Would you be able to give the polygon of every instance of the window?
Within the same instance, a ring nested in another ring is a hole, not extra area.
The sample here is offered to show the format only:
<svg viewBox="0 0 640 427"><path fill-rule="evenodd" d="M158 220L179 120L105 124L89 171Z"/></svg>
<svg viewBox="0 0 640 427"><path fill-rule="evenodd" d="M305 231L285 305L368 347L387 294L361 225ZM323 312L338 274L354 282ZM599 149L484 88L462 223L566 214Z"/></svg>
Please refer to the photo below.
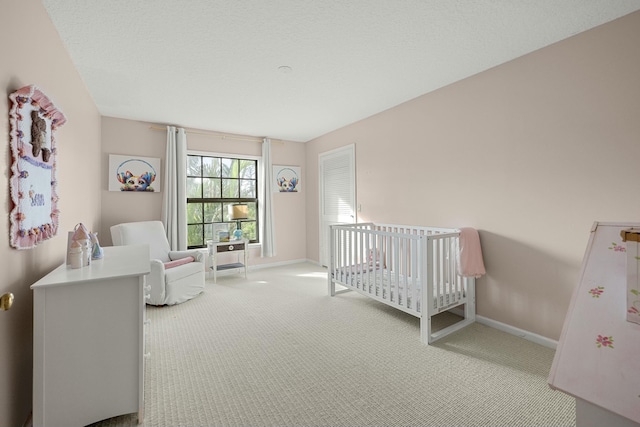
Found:
<svg viewBox="0 0 640 427"><path fill-rule="evenodd" d="M227 157L211 155L189 154L187 158L187 180L186 184L187 198L188 248L197 248L206 247L206 242L213 239L215 230L225 229L231 236L239 223L244 237L251 242L258 242L258 202L257 159ZM240 221L234 221L229 218L229 206L238 203L248 205L248 218Z"/></svg>

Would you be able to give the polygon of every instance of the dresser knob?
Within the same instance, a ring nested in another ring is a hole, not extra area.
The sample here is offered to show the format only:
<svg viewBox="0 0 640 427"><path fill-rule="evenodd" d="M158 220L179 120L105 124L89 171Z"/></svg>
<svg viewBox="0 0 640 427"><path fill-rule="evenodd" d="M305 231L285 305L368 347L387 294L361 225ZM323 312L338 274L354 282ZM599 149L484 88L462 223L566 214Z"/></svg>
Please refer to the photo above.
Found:
<svg viewBox="0 0 640 427"><path fill-rule="evenodd" d="M0 298L0 310L4 311L8 310L12 307L14 299L14 295L11 293L4 293Z"/></svg>
<svg viewBox="0 0 640 427"><path fill-rule="evenodd" d="M229 245L229 251L233 251L234 247L233 245Z"/></svg>

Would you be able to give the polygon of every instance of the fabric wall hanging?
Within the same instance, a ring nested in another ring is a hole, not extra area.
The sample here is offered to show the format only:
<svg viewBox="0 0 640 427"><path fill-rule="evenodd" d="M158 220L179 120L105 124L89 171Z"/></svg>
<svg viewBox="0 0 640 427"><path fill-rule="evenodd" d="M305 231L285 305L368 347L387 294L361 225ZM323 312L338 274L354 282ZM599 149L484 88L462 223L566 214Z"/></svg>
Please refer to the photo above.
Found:
<svg viewBox="0 0 640 427"><path fill-rule="evenodd" d="M10 94L11 106L9 114L10 126L10 140L12 156L10 187L12 206L10 214L10 238L11 246L18 249L28 249L36 246L40 242L57 235L59 217L58 204L56 162L58 154L54 135L56 130L67 121L65 116L38 87L31 85L22 88Z"/></svg>

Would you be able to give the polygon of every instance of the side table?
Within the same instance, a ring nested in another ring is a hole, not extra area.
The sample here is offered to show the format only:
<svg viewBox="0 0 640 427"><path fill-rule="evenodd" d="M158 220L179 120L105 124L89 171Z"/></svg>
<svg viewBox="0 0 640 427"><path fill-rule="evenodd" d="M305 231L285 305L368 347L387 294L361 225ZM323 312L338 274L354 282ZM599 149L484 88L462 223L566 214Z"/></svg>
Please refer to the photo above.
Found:
<svg viewBox="0 0 640 427"><path fill-rule="evenodd" d="M213 280L216 284L218 271L221 271L233 269L244 269L245 278L247 277L248 255L248 240L244 239L240 240L234 240L226 242L219 242L207 241L208 254L210 258L210 264L209 269L213 274ZM218 264L218 256L225 253L229 253L232 252L237 253L237 262Z"/></svg>

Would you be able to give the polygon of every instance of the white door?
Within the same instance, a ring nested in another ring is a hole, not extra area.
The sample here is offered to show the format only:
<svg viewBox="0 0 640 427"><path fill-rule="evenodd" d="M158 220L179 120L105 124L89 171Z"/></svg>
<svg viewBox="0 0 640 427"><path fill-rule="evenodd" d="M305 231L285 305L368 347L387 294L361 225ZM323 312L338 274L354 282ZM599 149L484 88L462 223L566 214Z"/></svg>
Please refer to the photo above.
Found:
<svg viewBox="0 0 640 427"><path fill-rule="evenodd" d="M319 154L320 200L320 264L327 267L329 261L329 225L343 223L356 223L356 215L355 146L354 144Z"/></svg>

